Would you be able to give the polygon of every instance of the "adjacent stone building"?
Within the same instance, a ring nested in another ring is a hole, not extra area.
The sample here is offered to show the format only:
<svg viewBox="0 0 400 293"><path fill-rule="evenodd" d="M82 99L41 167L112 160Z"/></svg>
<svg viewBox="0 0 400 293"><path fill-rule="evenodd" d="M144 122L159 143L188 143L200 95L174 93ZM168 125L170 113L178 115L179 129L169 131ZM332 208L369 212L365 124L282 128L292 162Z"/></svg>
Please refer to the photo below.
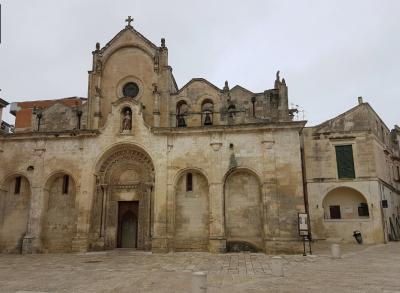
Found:
<svg viewBox="0 0 400 293"><path fill-rule="evenodd" d="M137 31L129 24L102 48L97 42L93 55L93 66L89 73L88 99L75 97L55 100L13 103L10 110L16 117L15 132L0 136L0 250L4 252L59 252L97 250L126 247L163 252L172 251L205 251L218 252L248 250L269 252L295 252L301 249L297 228L297 213L305 211L302 174L300 133L305 125L305 121L293 121L292 111L288 109L288 88L278 72L273 88L260 93L252 92L240 86L230 88L227 82L220 88L201 78L194 78L181 88L177 86L168 61L168 51L164 38L158 47Z"/></svg>
<svg viewBox="0 0 400 293"><path fill-rule="evenodd" d="M400 169L399 126L391 131L389 129L368 103L363 102L360 96L358 105L344 113L319 125L303 129L302 136L304 151L306 196L308 203L313 239L331 239L335 241L353 241L353 231L361 231L365 243L381 243L390 240L399 240L400 232Z"/></svg>

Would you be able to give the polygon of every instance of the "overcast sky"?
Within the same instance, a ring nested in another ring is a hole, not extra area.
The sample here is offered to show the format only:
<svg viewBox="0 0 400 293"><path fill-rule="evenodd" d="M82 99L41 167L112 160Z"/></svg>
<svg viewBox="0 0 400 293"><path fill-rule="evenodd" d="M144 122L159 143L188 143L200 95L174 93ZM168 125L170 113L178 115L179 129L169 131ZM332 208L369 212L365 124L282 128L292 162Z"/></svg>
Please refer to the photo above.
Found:
<svg viewBox="0 0 400 293"><path fill-rule="evenodd" d="M52 99L73 96L87 97L87 71L91 68L92 52L97 41L103 45L124 27L126 16L131 15L134 19L133 27L159 46L161 37L165 37L169 53L169 62L180 88L193 77L204 77L222 89L225 80L229 81L231 87L238 84L256 93L273 87L276 70L280 70L289 88L289 102L298 105L305 110L305 119L309 120L309 125L320 123L337 115L356 105L358 96L363 96L365 101L369 102L390 128L395 124L400 124L400 1L339 0L333 1L234 0L224 1L209 0L195 1L98 0L94 1L72 0L0 0L2 7L2 42L0 46L0 97L10 102L43 99ZM13 116L5 114L5 120L13 124Z"/></svg>

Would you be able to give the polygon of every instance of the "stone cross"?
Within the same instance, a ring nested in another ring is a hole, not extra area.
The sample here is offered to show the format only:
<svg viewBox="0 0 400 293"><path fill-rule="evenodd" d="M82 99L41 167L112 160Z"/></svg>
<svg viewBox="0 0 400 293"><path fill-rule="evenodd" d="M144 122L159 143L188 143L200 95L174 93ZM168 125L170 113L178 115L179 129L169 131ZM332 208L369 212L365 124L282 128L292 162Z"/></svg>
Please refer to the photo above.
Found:
<svg viewBox="0 0 400 293"><path fill-rule="evenodd" d="M131 26L131 22L133 21L133 17L132 19L131 16L127 16L129 17L124 21L128 23L128 26Z"/></svg>

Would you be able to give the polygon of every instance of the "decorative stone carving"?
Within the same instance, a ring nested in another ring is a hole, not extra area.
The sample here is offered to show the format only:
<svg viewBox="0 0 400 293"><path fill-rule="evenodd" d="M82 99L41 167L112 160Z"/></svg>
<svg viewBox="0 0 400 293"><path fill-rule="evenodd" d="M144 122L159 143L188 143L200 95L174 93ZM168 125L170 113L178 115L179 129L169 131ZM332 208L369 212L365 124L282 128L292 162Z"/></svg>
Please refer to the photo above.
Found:
<svg viewBox="0 0 400 293"><path fill-rule="evenodd" d="M128 110L126 110L124 116L122 126L122 130L124 131L128 131L132 129L132 113Z"/></svg>

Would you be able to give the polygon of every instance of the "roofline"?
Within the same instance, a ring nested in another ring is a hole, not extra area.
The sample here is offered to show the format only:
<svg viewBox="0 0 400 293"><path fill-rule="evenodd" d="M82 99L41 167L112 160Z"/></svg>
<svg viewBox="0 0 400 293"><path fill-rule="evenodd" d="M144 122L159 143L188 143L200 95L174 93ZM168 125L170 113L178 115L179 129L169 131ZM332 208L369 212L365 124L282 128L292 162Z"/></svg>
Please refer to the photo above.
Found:
<svg viewBox="0 0 400 293"><path fill-rule="evenodd" d="M5 107L10 104L6 101L0 98L0 105L3 107Z"/></svg>
<svg viewBox="0 0 400 293"><path fill-rule="evenodd" d="M230 89L231 91L236 88L239 88L244 90L252 94L258 94L256 93L255 93L247 89L240 85L236 84L235 86Z"/></svg>
<svg viewBox="0 0 400 293"><path fill-rule="evenodd" d="M57 101L68 100L77 99L85 101L88 99L84 97L73 96L75 97L69 97L54 99L37 100L27 100L15 102L16 103L23 103L40 102Z"/></svg>
<svg viewBox="0 0 400 293"><path fill-rule="evenodd" d="M204 82L206 83L217 90L217 91L222 92L222 89L219 88L215 85L207 80L203 78L192 78L190 81L185 84L182 88L178 90L177 94L181 93L182 91L192 83L198 81Z"/></svg>
<svg viewBox="0 0 400 293"><path fill-rule="evenodd" d="M323 127L323 126L331 121L340 117L342 117L348 114L365 105L366 106L370 109L372 110L372 111L379 119L389 132L391 130L377 113L371 105L367 102L363 102L336 116L321 123L314 126L310 126L310 128L313 128L318 129Z"/></svg>
<svg viewBox="0 0 400 293"><path fill-rule="evenodd" d="M155 45L155 44L145 37L131 26L129 25L126 26L121 30L109 41L100 49L100 53L101 51L102 53L109 47L110 47L113 42L121 36L123 32L129 30L137 34L148 44L154 49L158 49L159 47Z"/></svg>

